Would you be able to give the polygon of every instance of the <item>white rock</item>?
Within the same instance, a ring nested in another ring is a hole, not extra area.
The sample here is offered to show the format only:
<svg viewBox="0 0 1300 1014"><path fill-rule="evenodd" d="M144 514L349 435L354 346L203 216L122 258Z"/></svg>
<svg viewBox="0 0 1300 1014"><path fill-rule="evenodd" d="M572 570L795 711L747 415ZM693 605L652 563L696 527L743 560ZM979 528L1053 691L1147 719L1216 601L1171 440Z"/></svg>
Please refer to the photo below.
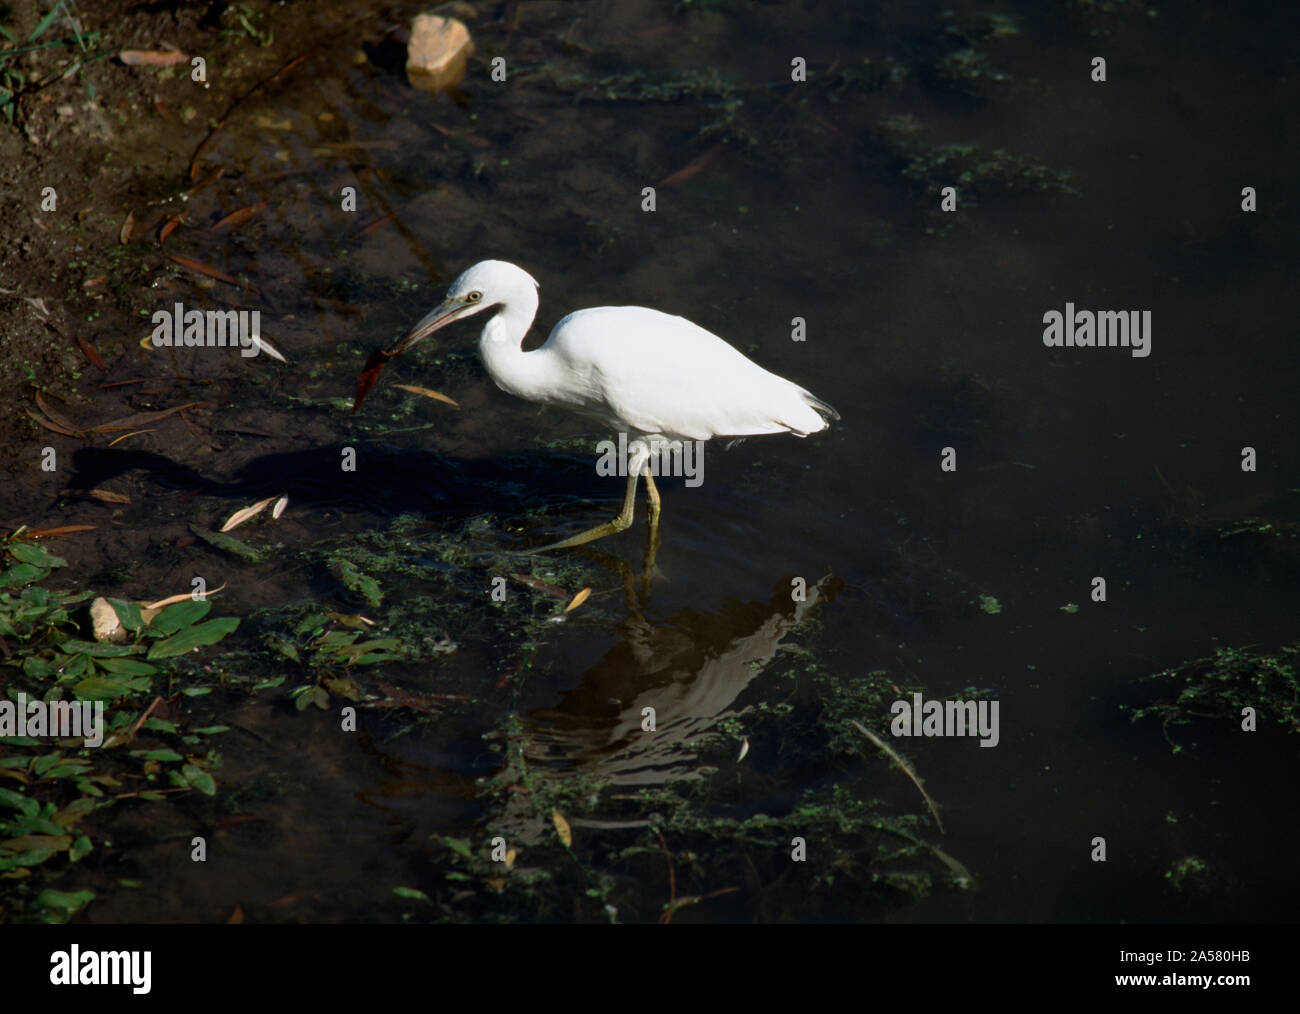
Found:
<svg viewBox="0 0 1300 1014"><path fill-rule="evenodd" d="M95 640L99 642L116 643L121 643L127 640L128 632L121 624L111 604L104 597L97 597L92 601L90 612Z"/></svg>
<svg viewBox="0 0 1300 1014"><path fill-rule="evenodd" d="M456 84L463 78L468 60L475 50L469 31L463 23L455 19L428 14L420 14L415 17L408 46L407 75L412 85L423 90L433 91Z"/></svg>

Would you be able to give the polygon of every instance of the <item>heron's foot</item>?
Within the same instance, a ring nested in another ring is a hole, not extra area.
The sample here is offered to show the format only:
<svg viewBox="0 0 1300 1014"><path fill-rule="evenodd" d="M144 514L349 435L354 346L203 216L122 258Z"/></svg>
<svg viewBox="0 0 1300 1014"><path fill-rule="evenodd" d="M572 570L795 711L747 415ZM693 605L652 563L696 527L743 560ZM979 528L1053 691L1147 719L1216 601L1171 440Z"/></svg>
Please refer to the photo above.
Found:
<svg viewBox="0 0 1300 1014"><path fill-rule="evenodd" d="M589 543L613 534L619 533L628 529L632 523L632 517L621 514L609 522L579 533L569 538L528 551L530 555L557 550L571 548Z"/></svg>

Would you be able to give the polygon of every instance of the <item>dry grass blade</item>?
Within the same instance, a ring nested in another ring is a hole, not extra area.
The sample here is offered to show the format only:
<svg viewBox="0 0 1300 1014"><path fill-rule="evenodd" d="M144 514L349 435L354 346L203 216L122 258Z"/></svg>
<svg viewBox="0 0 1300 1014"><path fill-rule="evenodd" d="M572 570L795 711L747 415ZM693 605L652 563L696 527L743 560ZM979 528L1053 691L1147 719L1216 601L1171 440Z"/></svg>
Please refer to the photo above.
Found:
<svg viewBox="0 0 1300 1014"><path fill-rule="evenodd" d="M46 529L34 529L25 531L22 535L12 537L24 539L55 538L88 531L95 530L97 526L91 525L67 525Z"/></svg>
<svg viewBox="0 0 1300 1014"><path fill-rule="evenodd" d="M235 528L256 516L275 500L275 497L269 497L250 506L237 511L229 517L219 531L223 533Z"/></svg>
<svg viewBox="0 0 1300 1014"><path fill-rule="evenodd" d="M428 398L441 401L456 407L459 407L457 402L451 398L440 393L424 387L413 385L395 384L395 388Z"/></svg>
<svg viewBox="0 0 1300 1014"><path fill-rule="evenodd" d="M193 592L185 592L176 594L141 607L145 612L160 610L170 605L189 600L193 598ZM226 583L217 588L206 592L205 597L215 596L226 588Z"/></svg>
<svg viewBox="0 0 1300 1014"><path fill-rule="evenodd" d="M374 231L395 220L398 212L394 211L367 225L355 234L354 239L363 237Z"/></svg>
<svg viewBox="0 0 1300 1014"><path fill-rule="evenodd" d="M976 880L969 871L959 860L940 849L914 836L900 828L884 824L876 824L877 828L905 839L920 847L928 849L956 875L961 887L968 888L974 886Z"/></svg>
<svg viewBox="0 0 1300 1014"><path fill-rule="evenodd" d="M89 429L86 433L101 433L123 431L158 421L189 408L211 408L213 403L206 402L193 402L163 410L152 412L139 413L104 423Z"/></svg>
<svg viewBox="0 0 1300 1014"><path fill-rule="evenodd" d="M589 587L585 587L575 595L565 608L564 612L567 613L577 608L581 605L590 597L592 589Z"/></svg>
<svg viewBox="0 0 1300 1014"><path fill-rule="evenodd" d="M857 721L850 719L850 723L855 727L879 749L889 757L911 780L921 793L941 833L945 833L936 805L926 791L922 782L913 767L880 738Z"/></svg>
<svg viewBox="0 0 1300 1014"><path fill-rule="evenodd" d="M110 441L107 446L111 447L122 441L127 439L133 436L155 431L152 429L142 429L128 432Z"/></svg>

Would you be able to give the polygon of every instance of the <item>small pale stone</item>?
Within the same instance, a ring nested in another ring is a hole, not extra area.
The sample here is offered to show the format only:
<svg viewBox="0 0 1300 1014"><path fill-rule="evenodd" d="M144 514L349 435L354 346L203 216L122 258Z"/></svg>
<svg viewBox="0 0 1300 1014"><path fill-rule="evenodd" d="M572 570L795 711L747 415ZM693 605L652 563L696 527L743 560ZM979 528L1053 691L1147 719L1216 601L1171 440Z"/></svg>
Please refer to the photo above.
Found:
<svg viewBox="0 0 1300 1014"><path fill-rule="evenodd" d="M412 85L423 90L433 91L456 84L463 78L468 59L475 50L468 28L456 19L421 13L415 17L408 46L407 75Z"/></svg>
<svg viewBox="0 0 1300 1014"><path fill-rule="evenodd" d="M103 597L97 597L92 601L90 612L95 640L99 642L116 643L123 643L127 638L129 632L122 626L112 605Z"/></svg>

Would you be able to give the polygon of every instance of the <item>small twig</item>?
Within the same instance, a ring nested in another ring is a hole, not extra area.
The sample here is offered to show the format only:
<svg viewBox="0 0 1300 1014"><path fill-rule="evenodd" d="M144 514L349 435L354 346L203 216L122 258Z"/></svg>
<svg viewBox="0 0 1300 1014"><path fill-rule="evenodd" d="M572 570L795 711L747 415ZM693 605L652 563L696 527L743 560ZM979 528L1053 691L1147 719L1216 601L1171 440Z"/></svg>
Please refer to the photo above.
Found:
<svg viewBox="0 0 1300 1014"><path fill-rule="evenodd" d="M912 766L897 753L887 744L864 726L855 720L849 719L852 724L879 749L883 752L900 768L905 772L921 793L941 833L945 833L936 805L926 791L922 782Z"/></svg>
<svg viewBox="0 0 1300 1014"><path fill-rule="evenodd" d="M149 706L139 717L133 725L127 735L127 742L132 741L138 731L156 708L164 699L160 696L156 696L153 701Z"/></svg>
<svg viewBox="0 0 1300 1014"><path fill-rule="evenodd" d="M237 98L220 118L210 129L196 148L190 164L188 179L193 182L198 176L199 159L205 148L237 108L258 91L311 56L312 49L289 61L269 76L260 81L246 92Z"/></svg>

